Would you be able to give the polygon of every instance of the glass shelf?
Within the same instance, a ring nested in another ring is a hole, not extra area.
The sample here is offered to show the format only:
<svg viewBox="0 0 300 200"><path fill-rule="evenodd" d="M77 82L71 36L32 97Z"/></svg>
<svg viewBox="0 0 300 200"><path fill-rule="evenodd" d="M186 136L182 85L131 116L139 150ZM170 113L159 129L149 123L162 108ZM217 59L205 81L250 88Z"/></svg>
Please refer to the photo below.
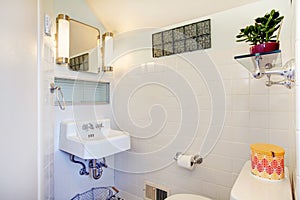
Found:
<svg viewBox="0 0 300 200"><path fill-rule="evenodd" d="M266 71L279 69L282 67L281 54L281 50L275 50L275 51L260 53L252 54L248 54L236 56L233 58L242 65L256 78L260 78Z"/></svg>
<svg viewBox="0 0 300 200"><path fill-rule="evenodd" d="M273 85L280 85L284 86L289 89L293 88L295 81L295 63L294 59L289 60L285 65L282 65L281 54L281 50L277 50L275 51L252 54L248 54L236 56L233 58L242 65L252 74L254 78L259 79L266 76L267 80L265 85L269 87ZM272 79L273 75L276 77ZM277 80L279 76L280 80Z"/></svg>

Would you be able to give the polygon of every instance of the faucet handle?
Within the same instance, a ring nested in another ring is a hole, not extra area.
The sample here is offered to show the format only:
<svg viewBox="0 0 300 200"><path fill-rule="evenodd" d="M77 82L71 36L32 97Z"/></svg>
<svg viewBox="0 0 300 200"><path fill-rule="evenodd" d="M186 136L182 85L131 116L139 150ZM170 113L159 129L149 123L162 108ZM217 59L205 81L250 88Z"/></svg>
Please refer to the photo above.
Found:
<svg viewBox="0 0 300 200"><path fill-rule="evenodd" d="M92 123L88 123L88 127L91 129L94 129L94 125Z"/></svg>
<svg viewBox="0 0 300 200"><path fill-rule="evenodd" d="M95 124L95 128L99 128L100 129L104 127L103 123L102 122L100 123Z"/></svg>
<svg viewBox="0 0 300 200"><path fill-rule="evenodd" d="M82 130L88 130L89 128L88 124L83 124L82 126Z"/></svg>

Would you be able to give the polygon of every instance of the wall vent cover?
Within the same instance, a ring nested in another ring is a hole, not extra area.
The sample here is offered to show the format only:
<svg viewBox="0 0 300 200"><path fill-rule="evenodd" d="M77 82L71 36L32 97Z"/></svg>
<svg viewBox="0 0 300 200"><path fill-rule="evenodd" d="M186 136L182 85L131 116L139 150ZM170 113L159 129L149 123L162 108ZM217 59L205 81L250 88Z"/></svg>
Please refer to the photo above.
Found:
<svg viewBox="0 0 300 200"><path fill-rule="evenodd" d="M169 189L166 188L162 186L159 186L153 183L145 182L145 200L162 200L166 199L169 195Z"/></svg>

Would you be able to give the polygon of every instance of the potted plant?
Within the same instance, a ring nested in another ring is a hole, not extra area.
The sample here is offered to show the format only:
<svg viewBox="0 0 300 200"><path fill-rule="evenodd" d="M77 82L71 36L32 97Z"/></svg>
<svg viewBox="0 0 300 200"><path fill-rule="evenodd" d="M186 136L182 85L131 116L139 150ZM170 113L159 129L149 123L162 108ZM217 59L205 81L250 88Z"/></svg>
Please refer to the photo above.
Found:
<svg viewBox="0 0 300 200"><path fill-rule="evenodd" d="M279 40L280 31L282 23L284 16L280 16L280 15L279 11L275 11L273 8L270 13L266 13L263 17L259 17L255 19L255 21L254 25L250 25L245 27L245 28L240 29L240 33L236 36L237 40L235 41L240 42L247 42L251 44L250 51L251 54L266 52L277 50L279 49Z"/></svg>

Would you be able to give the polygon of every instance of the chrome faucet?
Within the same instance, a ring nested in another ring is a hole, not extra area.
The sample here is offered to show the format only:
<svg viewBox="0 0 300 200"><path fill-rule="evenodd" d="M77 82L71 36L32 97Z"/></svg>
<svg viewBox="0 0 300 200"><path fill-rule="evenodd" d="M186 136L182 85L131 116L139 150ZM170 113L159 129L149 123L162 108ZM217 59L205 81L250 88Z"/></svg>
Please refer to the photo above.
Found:
<svg viewBox="0 0 300 200"><path fill-rule="evenodd" d="M88 128L90 129L94 129L94 125L92 123L88 123Z"/></svg>

